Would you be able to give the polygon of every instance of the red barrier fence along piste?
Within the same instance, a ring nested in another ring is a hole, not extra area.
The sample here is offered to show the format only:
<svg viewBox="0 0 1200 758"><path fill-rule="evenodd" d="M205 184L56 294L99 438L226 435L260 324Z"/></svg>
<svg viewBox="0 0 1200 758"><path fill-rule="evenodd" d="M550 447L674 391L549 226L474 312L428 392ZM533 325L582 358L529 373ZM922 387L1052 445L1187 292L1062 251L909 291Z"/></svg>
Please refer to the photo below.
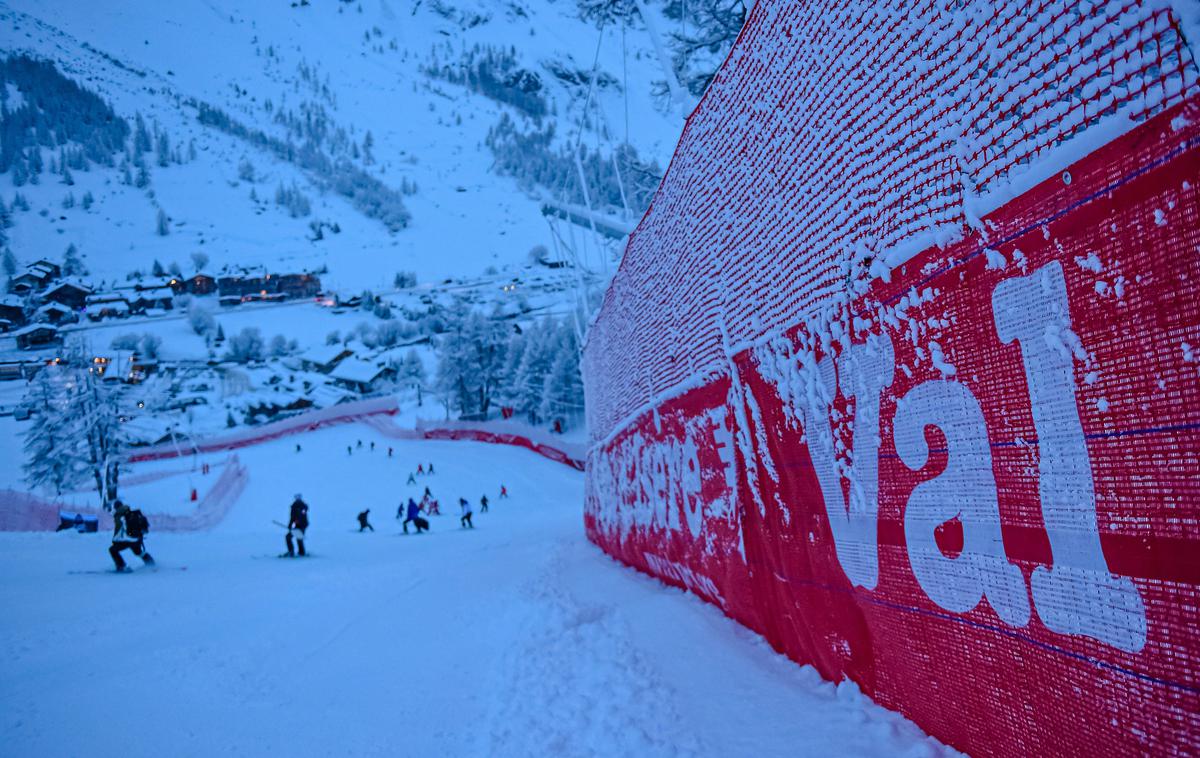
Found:
<svg viewBox="0 0 1200 758"><path fill-rule="evenodd" d="M828 679L851 678L867 694L957 748L979 755L1200 753L1200 213L1200 88L1186 24L1167 5L1050 3L985 13L920 2L893 9L759 1L726 64L689 120L663 185L635 234L589 335L584 357L590 431L585 518L589 538L617 559L707 599Z"/></svg>

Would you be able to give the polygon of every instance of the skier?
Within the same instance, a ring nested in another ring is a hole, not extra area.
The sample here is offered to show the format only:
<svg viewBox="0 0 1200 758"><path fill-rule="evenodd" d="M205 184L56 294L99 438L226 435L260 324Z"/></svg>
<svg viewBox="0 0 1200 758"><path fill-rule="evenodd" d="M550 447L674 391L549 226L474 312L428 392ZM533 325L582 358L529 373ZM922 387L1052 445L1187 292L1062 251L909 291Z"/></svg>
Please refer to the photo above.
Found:
<svg viewBox="0 0 1200 758"><path fill-rule="evenodd" d="M349 444L347 447L347 451L348 455L352 455L352 448Z"/></svg>
<svg viewBox="0 0 1200 758"><path fill-rule="evenodd" d="M301 446L298 442L296 445L295 452L300 454L301 450Z"/></svg>
<svg viewBox="0 0 1200 758"><path fill-rule="evenodd" d="M481 503L481 513L485 513L488 512L488 505L489 501L486 495L482 495L480 503Z"/></svg>
<svg viewBox="0 0 1200 758"><path fill-rule="evenodd" d="M300 493L296 493L294 501L291 505L289 522L287 526L288 530L285 540L287 551L285 555L289 557L295 557L296 551L294 541L298 542L298 554L302 557L306 556L305 545L305 533L309 524L308 517L308 505L303 501Z"/></svg>
<svg viewBox="0 0 1200 758"><path fill-rule="evenodd" d="M407 506L407 514L405 519L402 523L404 533L408 535L408 525L411 521L416 528L418 534L424 531L428 528L428 522L424 519L420 517L421 507L410 497Z"/></svg>
<svg viewBox="0 0 1200 758"><path fill-rule="evenodd" d="M391 458L393 457L393 448L389 446L388 449L388 457Z"/></svg>
<svg viewBox="0 0 1200 758"><path fill-rule="evenodd" d="M506 487L502 484L500 489L500 493L499 497L502 499L507 499L508 495Z"/></svg>
<svg viewBox="0 0 1200 758"><path fill-rule="evenodd" d="M132 509L118 499L114 505L114 532L109 552L115 564L117 572L122 573L130 571L120 553L128 547L135 555L140 556L146 566L154 566L155 562L151 555L144 549L144 537L149 528L148 520L140 510Z"/></svg>
<svg viewBox="0 0 1200 758"><path fill-rule="evenodd" d="M423 464L418 463L418 467L415 473L419 476L425 474Z"/></svg>
<svg viewBox="0 0 1200 758"><path fill-rule="evenodd" d="M433 463L430 463L428 467L428 474L433 475L434 473L434 468Z"/></svg>
<svg viewBox="0 0 1200 758"><path fill-rule="evenodd" d="M373 452L375 448L375 442L371 440L369 447L370 451Z"/></svg>
<svg viewBox="0 0 1200 758"><path fill-rule="evenodd" d="M368 529L373 532L374 532L373 526L368 521L369 508L358 514L357 518L360 525L359 533Z"/></svg>
<svg viewBox="0 0 1200 758"><path fill-rule="evenodd" d="M409 484L415 485L416 483L413 473L410 472L406 483Z"/></svg>
<svg viewBox="0 0 1200 758"><path fill-rule="evenodd" d="M432 497L430 489L426 486L420 505L422 510L428 515L440 515L440 511L438 501Z"/></svg>
<svg viewBox="0 0 1200 758"><path fill-rule="evenodd" d="M460 507L462 511L460 522L462 528L473 528L472 520L472 507L468 500L460 497Z"/></svg>
<svg viewBox="0 0 1200 758"><path fill-rule="evenodd" d="M361 439L360 439L358 440L357 441L357 448L360 449L363 447L363 443Z"/></svg>

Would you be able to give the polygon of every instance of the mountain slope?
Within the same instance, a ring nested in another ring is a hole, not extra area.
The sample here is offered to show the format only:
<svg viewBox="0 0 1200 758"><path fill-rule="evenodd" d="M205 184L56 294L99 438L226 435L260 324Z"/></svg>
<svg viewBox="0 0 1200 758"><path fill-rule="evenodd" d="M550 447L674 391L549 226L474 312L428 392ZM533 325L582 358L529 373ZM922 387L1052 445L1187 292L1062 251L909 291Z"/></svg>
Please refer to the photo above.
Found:
<svg viewBox="0 0 1200 758"><path fill-rule="evenodd" d="M31 211L15 213L10 245L21 264L45 256L58 257L68 244L77 244L94 279L120 279L135 268L176 261L186 270L191 252L204 251L215 269L229 263L329 269L327 282L338 287L381 287L399 270L413 270L423 279L477 272L486 266L523 260L531 246L552 244L539 197L579 193L570 163L550 154L579 141L605 157L626 137L647 164L665 165L683 121L654 109L650 92L659 71L644 29L598 29L579 19L573 2L327 2L293 7L286 3L238 3L231 0L188 0L167 4L136 0L112 8L59 0L0 3L0 47L51 60L67 75L105 98L130 124L138 113L186 157L180 164L150 167L150 187L126 186L112 170L75 171L73 187L45 174L38 186L0 187L7 203L16 189L29 200ZM343 182L255 142L199 122L199 112L208 106L262 138L301 147L318 132L323 157L354 168L353 182L372 181L402 196L410 220L403 230L390 229L338 189ZM471 85L459 85L436 72L470 69L481 50L500 53L517 70L535 76L547 114L538 118ZM540 186L498 174L487 134L505 115L521 134L553 129L547 153L528 157L560 186ZM311 205L311 214L295 217L274 200L280 188L294 187ZM89 210L62 207L69 193L77 199L89 191L96 200ZM159 235L158 209L170 218L167 235ZM596 87L587 85L598 46Z"/></svg>

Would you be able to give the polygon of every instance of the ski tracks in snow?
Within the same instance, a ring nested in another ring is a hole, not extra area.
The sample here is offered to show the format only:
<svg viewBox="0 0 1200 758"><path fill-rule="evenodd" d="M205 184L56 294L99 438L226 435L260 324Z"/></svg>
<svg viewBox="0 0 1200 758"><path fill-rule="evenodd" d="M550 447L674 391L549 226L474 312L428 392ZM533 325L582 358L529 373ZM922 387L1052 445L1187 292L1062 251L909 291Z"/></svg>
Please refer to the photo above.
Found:
<svg viewBox="0 0 1200 758"><path fill-rule="evenodd" d="M553 548L543 570L522 591L528 607L518 645L510 649L494 673L498 678L492 691L500 694L491 709L478 752L488 755L637 756L687 756L701 754L699 744L676 709L677 694L635 644L633 631L619 606L581 601L570 592L563 578L568 551L582 549L582 542L570 539Z"/></svg>

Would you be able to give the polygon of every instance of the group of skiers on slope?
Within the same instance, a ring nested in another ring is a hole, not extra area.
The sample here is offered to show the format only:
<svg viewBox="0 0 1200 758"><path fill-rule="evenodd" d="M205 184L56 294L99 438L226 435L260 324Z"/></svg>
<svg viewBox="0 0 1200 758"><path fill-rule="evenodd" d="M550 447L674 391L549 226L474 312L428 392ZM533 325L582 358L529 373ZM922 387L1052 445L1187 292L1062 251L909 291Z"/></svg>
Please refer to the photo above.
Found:
<svg viewBox="0 0 1200 758"><path fill-rule="evenodd" d="M149 567L155 566L155 561L144 545L144 539L149 530L149 521L143 513L117 499L113 508L114 531L109 551L117 572L123 573L131 571L120 553L128 548ZM307 504L303 501L301 493L296 493L290 511L285 540L287 557L306 556L305 537L309 524ZM397 520L403 515L402 528L407 535L409 522L414 525L418 534L429 529L429 522L421 514L440 514L437 500L433 498L430 489L426 487L420 504L410 497L406 507L403 503L397 511ZM460 524L462 528L473 528L472 517L474 511L469 500L460 497ZM369 520L369 508L357 514L360 532L374 529ZM480 499L480 511L487 513L489 502L484 494ZM507 489L502 483L499 498L508 498ZM427 470L419 463L417 473L422 474ZM427 469L430 474L434 472L432 462Z"/></svg>
<svg viewBox="0 0 1200 758"><path fill-rule="evenodd" d="M309 523L308 518L308 506L298 492L291 506L285 541L287 550L285 557L306 556L304 540ZM420 504L410 497L406 503L399 506L396 517L399 521L403 515L402 526L404 533L408 534L408 524L413 524L418 534L428 530L430 525L422 513L437 512L437 502L432 496L430 489L426 487ZM460 497L459 503L461 512L460 521L461 528L472 528L473 507L468 499ZM375 531L369 520L370 508L358 513L359 532L368 531ZM489 501L485 493L480 499L480 512L488 512ZM499 498L508 498L507 486L501 485Z"/></svg>

